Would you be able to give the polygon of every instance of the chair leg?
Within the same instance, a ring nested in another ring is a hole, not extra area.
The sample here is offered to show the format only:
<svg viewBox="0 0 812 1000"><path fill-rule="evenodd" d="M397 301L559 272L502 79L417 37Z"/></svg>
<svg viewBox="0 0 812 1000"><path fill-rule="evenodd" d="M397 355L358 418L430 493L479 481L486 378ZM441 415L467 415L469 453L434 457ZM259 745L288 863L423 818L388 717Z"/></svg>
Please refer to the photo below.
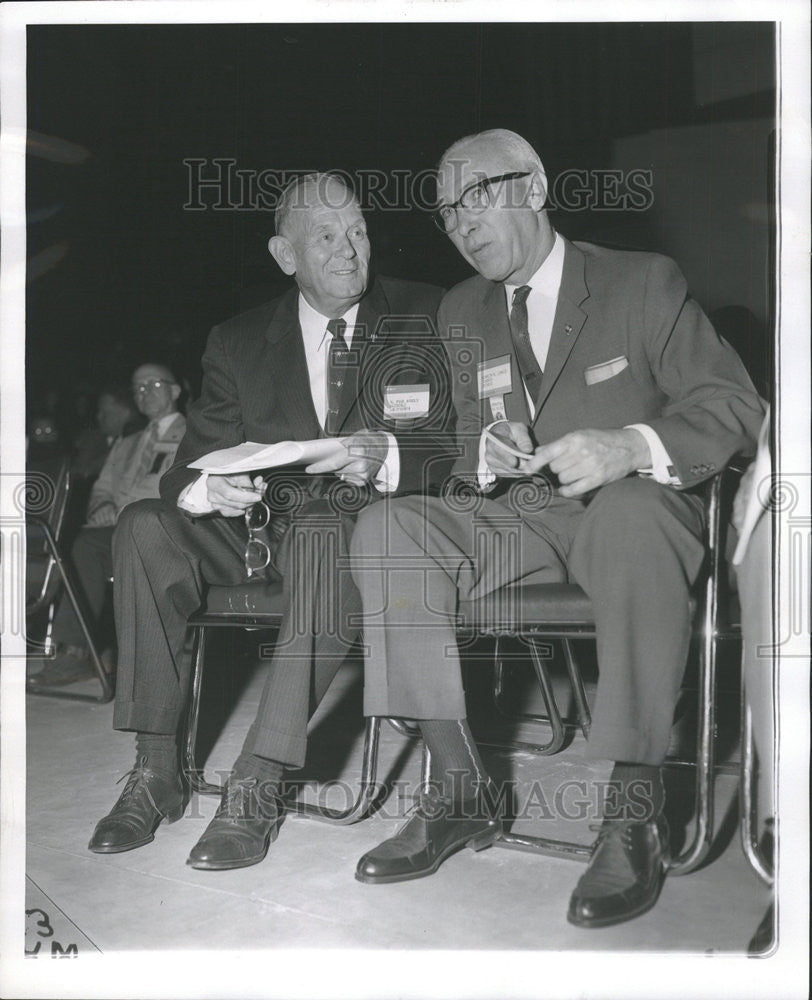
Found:
<svg viewBox="0 0 812 1000"><path fill-rule="evenodd" d="M485 746L540 755L551 755L556 753L563 747L566 736L566 729L555 700L551 679L545 661L550 657L543 654L550 648L548 643L539 643L529 638L528 643L534 668L547 712L546 716L523 713L516 717L524 721L549 725L551 729L551 738L547 743L537 744L521 741L506 741L477 736L477 742ZM504 688L503 676L504 672L504 662L502 654L502 636L496 638L493 693L500 711Z"/></svg>
<svg viewBox="0 0 812 1000"><path fill-rule="evenodd" d="M204 769L196 766L195 751L198 728L206 643L205 626L199 625L194 628L192 659L192 679L184 747L184 770L193 791L201 794L219 796L222 792L222 787L218 784L208 782L204 776Z"/></svg>
<svg viewBox="0 0 812 1000"><path fill-rule="evenodd" d="M95 642L88 627L86 615L82 603L71 578L71 574L57 547L55 539L48 525L42 522L41 527L53 559L62 579L66 594L70 602L85 638L93 667L101 686L101 695L91 695L55 689L28 689L28 693L40 696L105 704L110 702L114 695L114 690L110 677L105 670L97 651Z"/></svg>
<svg viewBox="0 0 812 1000"><path fill-rule="evenodd" d="M688 874L701 865L710 851L714 832L715 752L716 715L715 710L717 658L718 646L716 632L716 594L709 582L706 590L698 673L699 693L697 743L695 770L695 822L693 835L680 854L673 858L669 865L669 874L677 875Z"/></svg>
<svg viewBox="0 0 812 1000"><path fill-rule="evenodd" d="M362 769L359 792L354 802L346 810L339 810L316 804L297 802L292 807L295 814L301 816L337 825L349 825L357 822L366 816L380 790L376 782L379 751L379 742L381 718L372 716L367 718L366 722Z"/></svg>
<svg viewBox="0 0 812 1000"><path fill-rule="evenodd" d="M744 689L742 692L741 774L739 792L741 845L746 858L759 878L769 886L774 884L774 870L772 864L764 858L758 843L758 828L754 821L757 811L756 803L757 783L755 760L755 748L751 713L744 699Z"/></svg>
<svg viewBox="0 0 812 1000"><path fill-rule="evenodd" d="M571 639L563 639L562 644L567 670L574 699L580 728L585 739L588 739L591 727L591 713L588 703L581 673L574 655Z"/></svg>

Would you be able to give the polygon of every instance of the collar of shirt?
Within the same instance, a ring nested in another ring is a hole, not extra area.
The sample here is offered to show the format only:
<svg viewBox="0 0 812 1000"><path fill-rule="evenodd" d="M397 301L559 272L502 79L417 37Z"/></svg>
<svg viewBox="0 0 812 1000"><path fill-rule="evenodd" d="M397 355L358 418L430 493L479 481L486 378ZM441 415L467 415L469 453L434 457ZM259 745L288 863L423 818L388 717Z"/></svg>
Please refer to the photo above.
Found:
<svg viewBox="0 0 812 1000"><path fill-rule="evenodd" d="M298 306L299 320L302 333L305 351L308 359L322 350L328 337L327 332L327 324L330 318L321 314L310 305L300 293ZM351 345L359 306L358 302L340 317L346 324L344 335L349 348Z"/></svg>
<svg viewBox="0 0 812 1000"><path fill-rule="evenodd" d="M565 247L563 239L556 233L552 248L542 264L526 283L532 289L527 299L528 329L531 347L542 371L545 367L552 335L553 326L562 277ZM514 291L518 286L505 284L508 313L510 313ZM532 414L536 406L525 386L526 395Z"/></svg>
<svg viewBox="0 0 812 1000"><path fill-rule="evenodd" d="M149 430L152 423L157 424L157 435L159 438L165 433L169 426L175 419L177 416L177 411L173 411L172 413L167 414L156 421L151 422L144 430Z"/></svg>
<svg viewBox="0 0 812 1000"><path fill-rule="evenodd" d="M538 269L525 284L529 285L533 293L532 299L543 296L549 299L557 300L562 279L564 258L564 242L560 235L556 233L553 245L549 253ZM520 286L505 283L505 290L509 312L512 305L513 293ZM528 296L528 309L530 306L531 296Z"/></svg>

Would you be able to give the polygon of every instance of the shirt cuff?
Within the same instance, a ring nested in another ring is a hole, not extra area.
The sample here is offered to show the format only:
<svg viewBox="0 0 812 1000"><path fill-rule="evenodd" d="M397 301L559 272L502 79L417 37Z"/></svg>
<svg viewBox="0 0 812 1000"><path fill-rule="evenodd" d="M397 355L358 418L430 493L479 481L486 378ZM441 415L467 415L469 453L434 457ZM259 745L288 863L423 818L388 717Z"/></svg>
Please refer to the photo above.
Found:
<svg viewBox="0 0 812 1000"><path fill-rule="evenodd" d="M373 480L373 484L380 493L390 493L396 491L399 483L400 473L400 461L397 440L394 435L388 432L384 432L387 438L388 450L386 457Z"/></svg>
<svg viewBox="0 0 812 1000"><path fill-rule="evenodd" d="M681 480L677 475L673 463L658 434L647 424L626 425L625 429L634 429L640 432L648 444L651 456L651 466L637 470L641 476L652 478L659 484L677 486L681 485Z"/></svg>
<svg viewBox="0 0 812 1000"><path fill-rule="evenodd" d="M198 516L215 512L214 508L208 500L207 485L208 473L200 473L199 477L182 490L177 501L177 506L182 510L193 515Z"/></svg>
<svg viewBox="0 0 812 1000"><path fill-rule="evenodd" d="M479 445L478 463L477 472L477 478L480 489L485 490L496 482L497 476L490 469L485 458L485 454L487 441L486 432L496 425L506 421L502 420L496 420L487 425L481 434Z"/></svg>

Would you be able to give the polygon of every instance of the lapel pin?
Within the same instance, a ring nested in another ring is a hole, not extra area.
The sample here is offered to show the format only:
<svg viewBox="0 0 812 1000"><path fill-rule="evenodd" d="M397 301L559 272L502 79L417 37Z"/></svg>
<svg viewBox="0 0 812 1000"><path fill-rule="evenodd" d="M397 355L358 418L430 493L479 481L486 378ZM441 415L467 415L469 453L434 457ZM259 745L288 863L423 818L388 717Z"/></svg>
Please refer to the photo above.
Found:
<svg viewBox="0 0 812 1000"><path fill-rule="evenodd" d="M572 333L572 327L570 324L566 324L565 327L565 331L568 335Z"/></svg>

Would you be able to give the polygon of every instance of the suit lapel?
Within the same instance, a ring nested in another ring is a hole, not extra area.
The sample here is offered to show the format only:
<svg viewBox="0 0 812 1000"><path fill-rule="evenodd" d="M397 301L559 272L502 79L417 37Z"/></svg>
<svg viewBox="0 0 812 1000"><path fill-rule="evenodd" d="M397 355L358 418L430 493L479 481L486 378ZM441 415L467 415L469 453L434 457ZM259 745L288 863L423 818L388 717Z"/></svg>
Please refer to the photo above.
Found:
<svg viewBox="0 0 812 1000"><path fill-rule="evenodd" d="M270 322L266 335L267 340L273 344L271 375L276 397L279 401L281 411L299 441L320 437L321 429L315 411L309 387L309 376L298 316L298 288L293 288L283 297Z"/></svg>
<svg viewBox="0 0 812 1000"><path fill-rule="evenodd" d="M510 358L511 370L511 392L505 397L505 410L507 419L528 424L530 420L530 414L523 382L516 359L509 321L504 285L496 282L489 282L483 301L483 327L488 348L488 356L485 360L493 360L506 356Z"/></svg>
<svg viewBox="0 0 812 1000"><path fill-rule="evenodd" d="M536 408L533 423L537 421L546 400L559 377L572 351L588 315L579 307L589 294L584 275L585 258L582 252L568 241L565 241L565 253L561 284L553 324L550 343L542 379L540 396Z"/></svg>

